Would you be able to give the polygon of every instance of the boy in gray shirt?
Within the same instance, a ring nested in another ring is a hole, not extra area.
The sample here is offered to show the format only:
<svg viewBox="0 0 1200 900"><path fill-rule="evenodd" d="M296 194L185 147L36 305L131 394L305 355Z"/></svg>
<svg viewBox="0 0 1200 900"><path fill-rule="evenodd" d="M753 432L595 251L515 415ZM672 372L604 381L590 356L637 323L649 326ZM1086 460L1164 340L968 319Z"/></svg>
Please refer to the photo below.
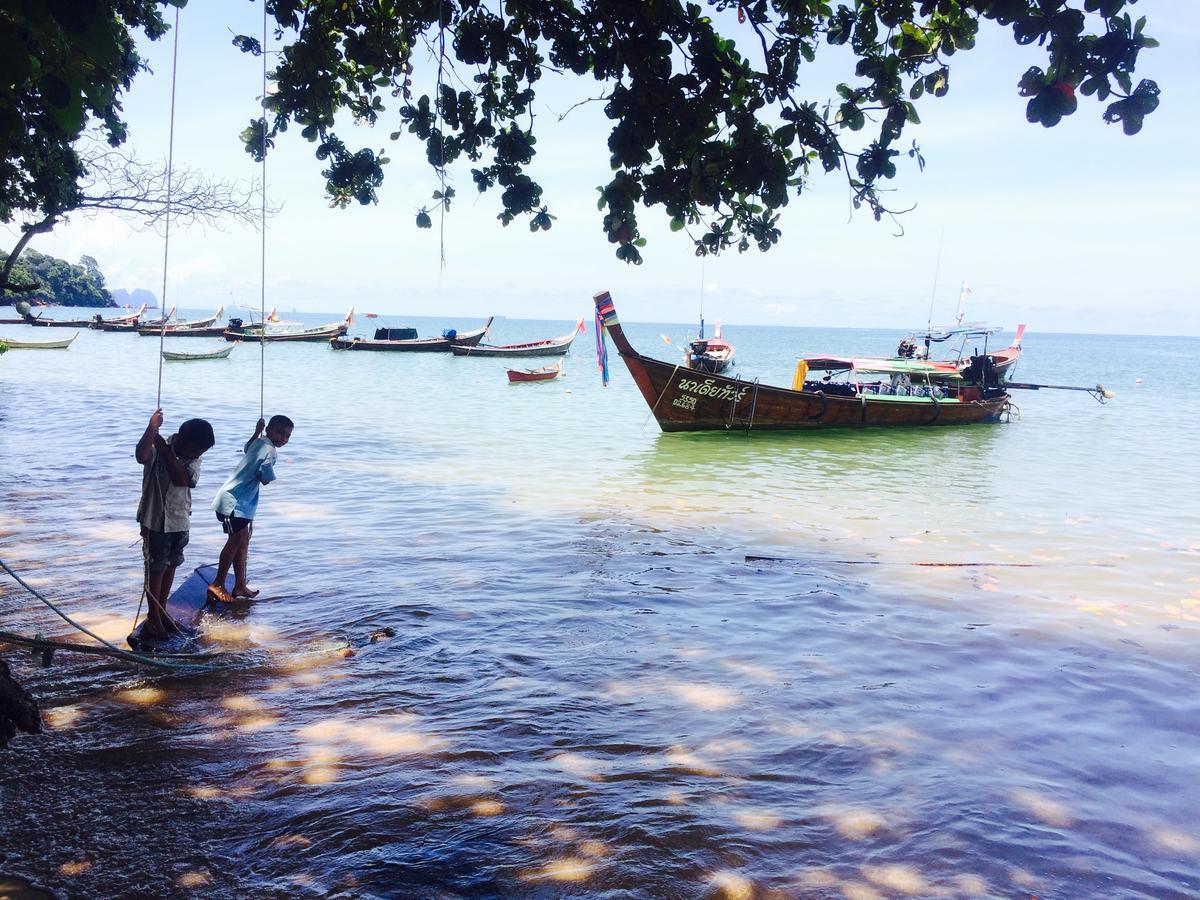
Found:
<svg viewBox="0 0 1200 900"><path fill-rule="evenodd" d="M164 417L160 408L153 415L135 450L135 457L143 466L143 484L137 515L141 530L146 567L147 619L142 632L146 638L162 640L179 631L179 626L166 614L165 605L170 593L177 567L184 561L183 550L189 539L191 507L191 490L196 486L200 469L199 458L216 442L211 425L204 419L190 419L182 423L177 433L165 439L159 433Z"/></svg>

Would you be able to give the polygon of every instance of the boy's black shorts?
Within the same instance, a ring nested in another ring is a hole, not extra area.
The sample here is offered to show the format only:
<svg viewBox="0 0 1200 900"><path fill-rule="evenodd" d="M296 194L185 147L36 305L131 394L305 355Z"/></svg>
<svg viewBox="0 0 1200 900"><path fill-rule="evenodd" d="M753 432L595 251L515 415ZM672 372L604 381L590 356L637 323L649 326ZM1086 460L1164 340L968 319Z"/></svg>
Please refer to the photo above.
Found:
<svg viewBox="0 0 1200 900"><path fill-rule="evenodd" d="M224 532L229 535L236 534L244 530L252 524L252 519L238 517L231 515L227 516L220 513L216 513L217 520L221 522Z"/></svg>
<svg viewBox="0 0 1200 900"><path fill-rule="evenodd" d="M161 572L171 567L180 565L184 560L183 550L189 542L189 532L160 532L142 528L144 558L150 572Z"/></svg>

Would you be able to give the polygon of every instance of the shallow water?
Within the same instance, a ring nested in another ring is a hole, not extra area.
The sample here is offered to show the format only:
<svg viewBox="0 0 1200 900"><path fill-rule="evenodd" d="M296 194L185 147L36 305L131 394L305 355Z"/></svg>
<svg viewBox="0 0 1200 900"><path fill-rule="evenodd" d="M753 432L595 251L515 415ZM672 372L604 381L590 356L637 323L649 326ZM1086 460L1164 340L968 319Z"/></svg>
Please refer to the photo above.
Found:
<svg viewBox="0 0 1200 900"><path fill-rule="evenodd" d="M561 382L508 386L499 360L333 352L318 344L267 347L267 412L287 412L298 426L260 508L250 567L265 599L212 625L216 645L259 647L249 664L215 674L155 676L74 655L43 671L15 651L7 656L44 703L48 731L5 752L0 776L0 873L76 897L189 890L208 895L847 896L1187 897L1200 893L1200 833L1194 817L1200 717L1200 526L1193 458L1199 339L1040 335L1028 334L1021 380L1111 386L1119 396L1103 408L1081 393L1022 394L1017 423L971 428L780 435L661 435L614 352L612 387L599 386L589 333L578 340ZM0 556L84 623L119 641L132 623L141 578L134 514L140 475L131 451L155 402L157 340L85 331L68 352L11 351L0 359ZM205 456L188 564L216 560L221 535L206 506L258 415L259 348L239 347L227 362L166 364L162 400L169 427L194 414L212 420L220 443ZM887 353L895 333L727 327L745 377L786 384L798 352ZM0 624L30 632L68 633L7 578L0 579ZM637 347L670 359L684 327L626 324ZM492 339L502 343L566 332L570 322L498 321ZM423 335L472 320L413 320ZM368 635L386 625L397 635L371 644Z"/></svg>

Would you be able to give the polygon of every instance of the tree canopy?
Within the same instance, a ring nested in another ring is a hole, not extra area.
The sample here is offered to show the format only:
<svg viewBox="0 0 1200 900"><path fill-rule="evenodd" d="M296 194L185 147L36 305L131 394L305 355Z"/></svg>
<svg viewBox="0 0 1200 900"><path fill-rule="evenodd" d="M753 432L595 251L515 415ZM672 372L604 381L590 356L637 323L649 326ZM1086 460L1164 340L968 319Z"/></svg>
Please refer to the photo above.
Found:
<svg viewBox="0 0 1200 900"><path fill-rule="evenodd" d="M31 297L44 300L49 303L67 306L106 307L115 305L111 294L106 287L104 278L95 259L85 254L76 266L64 260L29 249L24 252L15 266L15 272L22 281L39 284L38 293L31 295L18 294L0 291L7 302ZM0 263L7 258L7 254L0 253Z"/></svg>
<svg viewBox="0 0 1200 900"><path fill-rule="evenodd" d="M974 47L984 25L1044 51L1044 63L1021 73L1000 73L1027 99L1027 120L1049 128L1076 111L1080 95L1101 101L1105 120L1134 135L1159 102L1154 81L1133 79L1141 50L1157 45L1129 10L1137 0L737 0L503 0L265 0L273 28L272 90L242 136L248 153L259 159L291 125L315 145L332 205L374 204L388 163L385 150L347 146L344 112L359 124L384 126L392 140L417 139L440 183L431 207L449 207L454 191L445 185L447 169L465 160L478 191L499 191L501 223L522 219L535 231L552 227L552 210L532 172L537 140L536 90L546 73L573 75L593 87L609 121L610 170L598 190L603 232L621 260L641 262L638 209L662 207L674 230L688 230L700 253L769 248L779 241L778 214L819 172L841 172L855 203L879 218L889 213L880 192L902 162L924 166L915 142L904 147L905 127L918 121L918 106L950 90L952 57ZM119 99L141 67L132 34L163 35L162 0L99 0L86 4L0 1L0 86L0 138L8 146L0 175L0 221L20 212L46 213L78 190L80 162L70 147L89 115L99 118L112 144L124 139ZM820 53L846 68L843 81L817 87L805 75ZM240 34L233 43L246 52L262 53L259 38ZM417 226L432 225L427 207L417 212Z"/></svg>

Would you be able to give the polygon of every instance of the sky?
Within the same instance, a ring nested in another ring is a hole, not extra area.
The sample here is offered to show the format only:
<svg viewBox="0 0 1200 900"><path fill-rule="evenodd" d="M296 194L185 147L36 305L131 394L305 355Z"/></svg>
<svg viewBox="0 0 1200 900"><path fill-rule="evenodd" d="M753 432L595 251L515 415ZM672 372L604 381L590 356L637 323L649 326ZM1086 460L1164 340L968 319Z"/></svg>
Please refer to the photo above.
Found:
<svg viewBox="0 0 1200 900"><path fill-rule="evenodd" d="M267 164L267 192L281 211L267 223L266 305L316 312L356 310L394 316L507 317L570 320L590 314L592 294L607 288L630 321L694 322L700 314L732 324L908 329L952 317L962 281L970 284L968 319L1050 332L1200 335L1196 154L1200 141L1195 99L1200 93L1200 5L1189 0L1141 0L1133 9L1162 47L1143 53L1138 75L1158 81L1163 102L1134 138L1102 122L1103 105L1081 95L1079 112L1051 130L1027 123L1016 85L1025 69L1044 60L1037 47L1018 47L1006 30L984 26L975 50L952 57L949 94L917 103L923 124L905 130L904 145L916 139L927 162L924 172L904 156L890 205L915 208L900 219L903 230L851 209L843 176L814 176L811 191L791 201L780 219L783 241L772 250L698 260L685 233L672 234L661 208L640 212L645 263L635 267L616 260L601 228L595 188L610 178L602 104L586 104L558 122L558 114L599 90L594 81L547 75L535 109L538 153L530 170L557 220L550 231L531 234L523 222L500 226L498 193L477 194L467 164L450 172L457 196L445 221L446 268L440 265L438 228L417 230L413 216L439 185L416 141L387 139L398 126L394 109L375 130L347 125L339 132L348 145L386 148L390 161L377 206L329 209L320 164L296 126L283 135ZM248 180L260 174L237 136L257 111L262 63L231 46L234 33L261 33L261 7L238 0L190 3L181 13L174 160L226 180ZM259 233L233 224L224 229L172 231L166 301L188 308L259 304L261 258ZM163 239L108 215L75 218L30 246L75 262L84 253L97 258L111 288L163 290ZM125 101L131 148L144 158L166 158L170 117L171 37L141 47L154 72L139 76ZM851 72L833 52L820 56L802 83L807 97L824 101ZM434 71L418 63L414 87L432 89ZM750 53L749 31L730 19L729 33Z"/></svg>

